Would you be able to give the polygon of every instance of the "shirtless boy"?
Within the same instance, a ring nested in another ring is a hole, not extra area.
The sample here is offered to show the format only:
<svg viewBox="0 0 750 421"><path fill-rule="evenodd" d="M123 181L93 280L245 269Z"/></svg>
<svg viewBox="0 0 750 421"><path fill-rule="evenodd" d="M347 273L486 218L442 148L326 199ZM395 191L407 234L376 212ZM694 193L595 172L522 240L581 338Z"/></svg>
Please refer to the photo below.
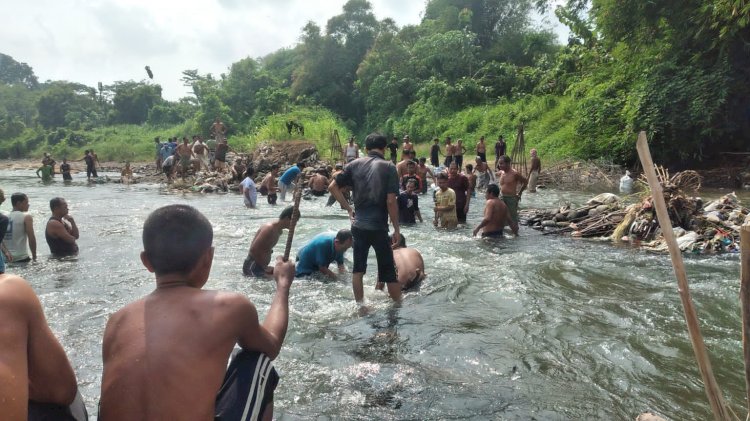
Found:
<svg viewBox="0 0 750 421"><path fill-rule="evenodd" d="M247 258L245 259L242 270L245 276L252 276L259 277L272 274L274 268L269 266L271 259L273 248L277 243L284 229L289 229L291 223L293 212L293 207L289 206L284 209L279 216L278 220L264 224L257 231L251 243Z"/></svg>
<svg viewBox="0 0 750 421"><path fill-rule="evenodd" d="M270 205L275 205L277 200L277 190L278 192L276 176L278 176L279 164L272 164L270 172L265 176L260 185L259 190L261 195L267 195L267 200Z"/></svg>
<svg viewBox="0 0 750 421"><path fill-rule="evenodd" d="M273 414L273 391L279 378L269 361L279 354L286 333L288 321L288 297L294 274L294 264L278 259L274 271L277 289L265 321L260 325L255 306L242 294L201 289L208 280L214 253L211 223L198 210L186 205L171 205L155 210L144 223L142 263L156 278L156 289L147 296L124 307L109 318L103 337L103 370L99 417L105 420L189 420L240 419L244 409L259 419L270 420ZM180 244L181 253L173 253L174 244ZM237 343L241 349L238 353L231 353ZM233 355L229 368L226 362Z"/></svg>
<svg viewBox="0 0 750 421"><path fill-rule="evenodd" d="M48 325L40 302L33 290L25 280L15 275L0 275L0 380L0 406L3 420L50 419L68 419L72 415L74 419L82 421L88 419L83 404L77 394L77 386L74 372L63 348L56 338Z"/></svg>
<svg viewBox="0 0 750 421"><path fill-rule="evenodd" d="M521 195L526 186L527 179L511 167L511 158L507 156L502 156L499 160L499 167L498 178L503 202L507 205L511 216L514 222L518 223L518 202L520 201Z"/></svg>
<svg viewBox="0 0 750 421"><path fill-rule="evenodd" d="M475 236L482 230L481 238L489 237L494 238L503 236L503 230L506 225L509 225L514 235L518 237L518 223L512 219L508 208L503 201L499 199L500 188L495 184L488 185L485 197L487 199L484 211L484 216L482 222L474 229L473 234Z"/></svg>

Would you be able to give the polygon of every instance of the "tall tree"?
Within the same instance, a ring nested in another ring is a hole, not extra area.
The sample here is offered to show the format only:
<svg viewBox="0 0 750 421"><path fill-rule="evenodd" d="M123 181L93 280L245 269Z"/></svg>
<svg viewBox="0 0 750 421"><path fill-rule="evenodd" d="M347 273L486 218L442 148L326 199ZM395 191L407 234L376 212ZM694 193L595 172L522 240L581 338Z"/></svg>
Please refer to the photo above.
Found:
<svg viewBox="0 0 750 421"><path fill-rule="evenodd" d="M11 56L0 53L0 83L12 85L20 84L25 86L28 88L37 88L39 84L38 80L33 71L32 68L25 63L20 63L13 59Z"/></svg>

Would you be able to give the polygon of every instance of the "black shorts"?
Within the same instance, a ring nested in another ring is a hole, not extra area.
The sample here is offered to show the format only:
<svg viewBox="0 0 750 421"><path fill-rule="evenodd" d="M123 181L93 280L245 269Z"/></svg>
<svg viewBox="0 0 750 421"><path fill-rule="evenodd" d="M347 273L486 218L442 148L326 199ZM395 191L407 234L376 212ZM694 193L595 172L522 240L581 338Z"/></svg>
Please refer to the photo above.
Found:
<svg viewBox="0 0 750 421"><path fill-rule="evenodd" d="M481 161L486 163L487 161L486 156L486 152L478 152L477 154Z"/></svg>
<svg viewBox="0 0 750 421"><path fill-rule="evenodd" d="M223 383L217 395L215 409L215 420L256 420L261 419L263 412L267 406L273 402L273 394L279 380L278 374L274 368L270 358L260 352L235 349L232 354Z"/></svg>
<svg viewBox="0 0 750 421"><path fill-rule="evenodd" d="M277 194L275 193L269 193L267 197L267 202L272 205L275 205L277 202Z"/></svg>
<svg viewBox="0 0 750 421"><path fill-rule="evenodd" d="M172 165L168 165L166 166L162 166L163 173L169 175L171 173L172 169Z"/></svg>
<svg viewBox="0 0 750 421"><path fill-rule="evenodd" d="M457 219L459 223L466 223L466 214L464 210L465 203L461 204L456 203L456 211Z"/></svg>
<svg viewBox="0 0 750 421"><path fill-rule="evenodd" d="M78 391L73 402L68 406L46 403L40 403L32 401L28 401L28 421L44 421L48 420L65 421L84 421L88 420L88 414L81 395Z"/></svg>
<svg viewBox="0 0 750 421"><path fill-rule="evenodd" d="M255 277L261 277L265 276L265 268L257 264L253 259L253 258L248 256L245 260L243 264L243 268L242 268L244 276Z"/></svg>
<svg viewBox="0 0 750 421"><path fill-rule="evenodd" d="M367 263L367 259L371 245L375 251L378 269L378 278L380 282L390 283L397 282L393 253L391 246L391 241L386 230L365 230L352 226L351 230L353 237L353 273L366 273Z"/></svg>
<svg viewBox="0 0 750 421"><path fill-rule="evenodd" d="M453 161L453 156L446 156L444 161L444 165L447 169Z"/></svg>
<svg viewBox="0 0 750 421"><path fill-rule="evenodd" d="M491 232L482 232L481 238L502 238L503 236L503 231L495 231Z"/></svg>
<svg viewBox="0 0 750 421"><path fill-rule="evenodd" d="M312 195L315 196L320 197L325 195L327 191L326 190L320 191L311 190Z"/></svg>
<svg viewBox="0 0 750 421"><path fill-rule="evenodd" d="M455 155L454 159L459 170L459 174L460 173L462 168L463 162L463 155Z"/></svg>

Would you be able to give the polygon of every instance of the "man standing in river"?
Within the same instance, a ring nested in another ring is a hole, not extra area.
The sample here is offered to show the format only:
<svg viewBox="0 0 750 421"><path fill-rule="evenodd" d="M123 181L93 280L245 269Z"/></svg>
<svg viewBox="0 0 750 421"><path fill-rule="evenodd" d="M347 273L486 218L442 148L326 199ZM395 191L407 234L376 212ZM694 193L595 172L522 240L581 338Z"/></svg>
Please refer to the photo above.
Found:
<svg viewBox="0 0 750 421"><path fill-rule="evenodd" d="M37 247L36 240L33 228L33 217L28 213L29 205L29 200L26 194L22 193L14 193L11 197L12 210L9 214L9 223L7 232L3 240L6 247L12 256L14 263L27 262L33 259L35 261L37 257ZM31 252L31 258L29 255L29 249Z"/></svg>
<svg viewBox="0 0 750 421"><path fill-rule="evenodd" d="M289 229L292 220L293 212L293 207L289 206L284 209L279 216L278 220L264 224L257 231L251 243L247 258L244 260L242 271L245 276L263 277L262 276L273 274L273 267L268 266L271 260L273 248L277 243L284 229Z"/></svg>
<svg viewBox="0 0 750 421"><path fill-rule="evenodd" d="M397 196L399 192L398 178L394 164L384 159L384 154L387 142L386 137L378 133L373 133L367 136L365 143L368 155L352 162L330 183L329 190L344 209L348 211L352 221L353 247L353 265L352 284L355 300L360 303L364 300L363 279L367 266L367 257L371 246L375 251L378 268L378 278L387 284L390 297L395 301L401 300L401 288L397 281L390 239L388 233L388 222L389 216L394 229L396 244L400 234L399 230ZM352 186L354 198L354 210L347 202L341 190L345 186Z"/></svg>
<svg viewBox="0 0 750 421"><path fill-rule="evenodd" d="M499 169L500 163L501 156L505 156L506 152L506 143L503 136L501 134L495 144L495 170Z"/></svg>
<svg viewBox="0 0 750 421"><path fill-rule="evenodd" d="M76 241L79 237L79 231L75 221L68 213L68 206L64 198L56 197L50 200L50 208L53 216L49 219L45 229L45 238L48 245L53 256L60 257L75 255L78 253L78 247Z"/></svg>
<svg viewBox="0 0 750 421"><path fill-rule="evenodd" d="M519 228L517 222L513 220L507 207L503 201L499 199L500 188L495 184L489 185L485 196L487 200L485 206L483 219L479 225L474 229L473 234L475 237L481 229L483 238L489 237L493 238L503 237L503 230L506 225L509 225L514 235L518 236Z"/></svg>
<svg viewBox="0 0 750 421"><path fill-rule="evenodd" d="M470 201L471 199L472 187L471 183L467 177L459 172L459 168L455 161L450 164L448 174L448 187L454 191L456 203L456 214L458 223L462 224L466 223L466 216L469 210Z"/></svg>
<svg viewBox="0 0 750 421"><path fill-rule="evenodd" d="M499 161L500 163L500 171L498 176L502 196L502 200L508 208L513 221L518 223L518 204L527 181L523 176L511 167L511 158L507 156L502 156Z"/></svg>

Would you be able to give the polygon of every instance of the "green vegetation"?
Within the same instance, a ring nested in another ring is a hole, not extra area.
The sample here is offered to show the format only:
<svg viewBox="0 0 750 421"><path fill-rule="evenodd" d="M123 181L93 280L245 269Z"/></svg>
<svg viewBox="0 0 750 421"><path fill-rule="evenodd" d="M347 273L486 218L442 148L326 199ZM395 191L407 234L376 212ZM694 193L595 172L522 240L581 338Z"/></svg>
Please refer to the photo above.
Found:
<svg viewBox="0 0 750 421"><path fill-rule="evenodd" d="M105 159L150 159L153 136L207 135L213 118L220 117L227 125L232 146L247 151L263 140L303 138L286 130L287 121L303 124L306 139L315 141L326 157L332 131L337 129L342 140L352 133L360 139L373 130L400 137L408 133L424 153L432 137L463 138L469 151L483 134L490 146L501 133L512 143L518 126L524 123L527 145L537 147L545 158L575 157L587 159L604 158L631 165L635 160L634 140L638 131L647 130L655 160L669 164L694 164L730 151L744 151L750 132L750 17L750 3L743 0L638 1L634 0L569 0L554 11L572 33L564 46L550 32L532 25L529 15L558 3L546 0L427 0L421 24L398 27L392 19L377 20L367 0L348 0L340 14L330 18L323 29L311 21L302 28L299 44L258 59L246 58L232 64L219 78L192 68L183 72L182 82L193 90L191 96L172 102L161 99L161 87L146 81L120 81L94 88L65 81L39 83L30 66L0 54L0 157L37 156L43 151L76 156L89 146Z"/></svg>

